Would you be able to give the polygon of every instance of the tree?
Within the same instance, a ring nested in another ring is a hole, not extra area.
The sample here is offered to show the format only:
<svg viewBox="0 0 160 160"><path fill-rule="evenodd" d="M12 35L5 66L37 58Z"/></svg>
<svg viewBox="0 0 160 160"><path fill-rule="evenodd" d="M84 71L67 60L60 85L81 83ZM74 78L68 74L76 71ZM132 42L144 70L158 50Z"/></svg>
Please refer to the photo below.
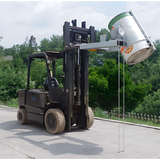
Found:
<svg viewBox="0 0 160 160"><path fill-rule="evenodd" d="M148 95L144 97L143 102L140 103L134 111L134 112L138 112L139 113L153 115L160 116L160 97L159 99L160 95L160 89L158 89L157 92L152 92L154 93L148 94Z"/></svg>
<svg viewBox="0 0 160 160"><path fill-rule="evenodd" d="M104 65L103 64L103 59L104 61L103 54L98 53L100 54L97 54L97 52L90 52L89 55L89 67L100 66Z"/></svg>
<svg viewBox="0 0 160 160"><path fill-rule="evenodd" d="M61 36L55 35L51 35L53 36L49 38L51 38L51 41L50 46L51 50L57 51L58 52L64 50L63 43L63 37Z"/></svg>
<svg viewBox="0 0 160 160"><path fill-rule="evenodd" d="M89 69L89 91L90 107L94 107L98 106L106 110L110 111L111 109L116 108L118 103L117 99L118 87L117 82L118 84L118 67L115 60L111 59L105 59L102 67L94 67ZM147 94L151 87L151 85L143 83L134 84L134 83L130 77L132 75L125 73L125 77L126 101L126 107L127 105L126 111L132 111L136 106L143 98ZM121 85L123 81L123 67L121 63L120 67L121 69L120 75L120 79ZM122 96L123 88L123 86L121 86L120 92ZM122 103L123 101L121 95L121 101ZM126 67L127 70L127 64L125 67ZM121 102L121 106L122 106L122 104Z"/></svg>
<svg viewBox="0 0 160 160"><path fill-rule="evenodd" d="M14 61L2 61L0 64L0 96L0 100L4 102L10 100L12 98L17 98L18 96L18 90L21 88L26 88L27 72L26 70L20 70L16 73L13 62Z"/></svg>
<svg viewBox="0 0 160 160"><path fill-rule="evenodd" d="M45 38L42 40L41 40L39 48L41 51L42 52L51 50L50 49L49 45L50 41L50 40Z"/></svg>
<svg viewBox="0 0 160 160"><path fill-rule="evenodd" d="M43 88L44 79L48 77L47 73L46 64L45 60L43 59L34 59L34 61L32 61L30 71L30 80L35 82L35 88Z"/></svg>
<svg viewBox="0 0 160 160"><path fill-rule="evenodd" d="M156 40L155 40L154 44L156 49L148 59L150 62L154 63L158 60L157 59L160 55L160 40L158 39Z"/></svg>
<svg viewBox="0 0 160 160"><path fill-rule="evenodd" d="M30 54L34 54L32 53L37 52L37 47L36 38L32 35L29 40L29 41Z"/></svg>
<svg viewBox="0 0 160 160"><path fill-rule="evenodd" d="M3 49L4 49L1 45L0 48L0 61L3 60L4 54Z"/></svg>
<svg viewBox="0 0 160 160"><path fill-rule="evenodd" d="M64 50L63 43L63 37L61 36L55 35L53 35L49 38L51 39L48 39L44 38L40 43L39 50L40 48L41 52L48 51L54 51L58 52Z"/></svg>
<svg viewBox="0 0 160 160"><path fill-rule="evenodd" d="M19 57L22 59L24 64L27 65L28 60L28 56L35 53L36 51L37 53L37 45L35 37L32 35L29 40L29 42L27 38L26 39L26 40L23 44L12 47L15 51L13 58L14 60Z"/></svg>
<svg viewBox="0 0 160 160"><path fill-rule="evenodd" d="M15 54L16 54L16 50L15 46L14 46L10 48L6 48L3 50L4 54L5 57L9 55L12 56Z"/></svg>

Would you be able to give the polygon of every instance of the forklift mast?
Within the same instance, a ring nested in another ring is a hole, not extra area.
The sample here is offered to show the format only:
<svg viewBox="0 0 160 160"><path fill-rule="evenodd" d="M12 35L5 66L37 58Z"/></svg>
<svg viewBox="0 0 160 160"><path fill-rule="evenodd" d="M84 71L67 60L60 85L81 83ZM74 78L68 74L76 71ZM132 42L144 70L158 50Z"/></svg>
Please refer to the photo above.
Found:
<svg viewBox="0 0 160 160"><path fill-rule="evenodd" d="M74 118L76 118L75 114L78 112L77 124L78 126L87 127L87 122L89 99L89 71L88 73L89 67L89 54L87 50L82 50L80 51L76 45L77 44L88 43L88 41L91 43L96 42L96 32L93 26L92 27L91 25L89 29L86 28L86 22L82 22L81 27L77 27L77 22L76 20L72 20L72 26L70 26L70 22L65 22L63 28L63 44L66 51L63 55L64 55L63 62L63 70L65 73L65 79L64 90L68 93L69 97L68 114L68 120L72 120L73 122L68 121L68 124L66 124L67 130L71 130L71 123L74 123Z"/></svg>

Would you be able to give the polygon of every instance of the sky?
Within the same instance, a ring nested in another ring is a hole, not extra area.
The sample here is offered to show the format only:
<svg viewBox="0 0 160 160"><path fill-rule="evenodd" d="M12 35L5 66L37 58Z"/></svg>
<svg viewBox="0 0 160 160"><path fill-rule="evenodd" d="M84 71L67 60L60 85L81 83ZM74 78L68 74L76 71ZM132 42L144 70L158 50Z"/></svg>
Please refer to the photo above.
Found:
<svg viewBox="0 0 160 160"><path fill-rule="evenodd" d="M39 46L41 40L45 38L49 39L53 35L63 35L63 25L65 21L72 22L70 21L77 18L77 25L80 27L82 21L86 21L87 28L94 26L96 30L100 30L104 28L108 29L108 25L111 19L120 13L132 10L135 14L141 24L148 35L151 39L153 41L160 38L160 31L159 33L160 25L159 15L160 7L160 1L0 1L0 37L3 37L0 42L0 45L5 48L9 48L16 44L20 44L24 43L26 38L32 35L35 37Z"/></svg>

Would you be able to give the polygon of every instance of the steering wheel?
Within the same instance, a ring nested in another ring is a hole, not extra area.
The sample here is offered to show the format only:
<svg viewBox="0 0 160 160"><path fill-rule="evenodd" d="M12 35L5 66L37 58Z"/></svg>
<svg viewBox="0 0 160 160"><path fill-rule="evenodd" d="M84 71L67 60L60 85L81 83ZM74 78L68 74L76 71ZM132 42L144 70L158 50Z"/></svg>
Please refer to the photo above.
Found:
<svg viewBox="0 0 160 160"><path fill-rule="evenodd" d="M48 78L46 78L45 80L45 84L44 82L43 84L45 91L48 91Z"/></svg>

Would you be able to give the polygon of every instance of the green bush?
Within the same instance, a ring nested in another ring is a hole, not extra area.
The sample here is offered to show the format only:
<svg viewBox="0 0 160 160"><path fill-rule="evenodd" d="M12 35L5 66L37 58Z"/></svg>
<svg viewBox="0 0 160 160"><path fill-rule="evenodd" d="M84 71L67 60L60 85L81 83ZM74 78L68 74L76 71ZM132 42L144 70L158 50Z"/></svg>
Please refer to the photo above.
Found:
<svg viewBox="0 0 160 160"><path fill-rule="evenodd" d="M94 116L97 117L106 118L110 118L108 117L107 117L106 113L107 112L103 111L104 110L98 107L97 106L94 110Z"/></svg>
<svg viewBox="0 0 160 160"><path fill-rule="evenodd" d="M135 112L141 113L143 114L147 114L160 116L160 89L158 89L157 92L154 92L144 97L143 101L141 102L135 110Z"/></svg>
<svg viewBox="0 0 160 160"><path fill-rule="evenodd" d="M5 104L6 106L18 108L18 98L14 99L10 99L12 100L6 102Z"/></svg>
<svg viewBox="0 0 160 160"><path fill-rule="evenodd" d="M92 108L99 107L105 110L110 111L114 108L117 107L118 101L117 95L118 93L118 84L117 86L118 80L118 65L116 64L116 60L110 59L105 59L104 62L103 66L99 67L94 67L89 69L89 98L90 102L89 103ZM135 84L131 78L129 73L127 74L126 72L125 77L125 101L127 108L125 109L129 112L133 110L140 101L143 100L143 97L146 96L151 87L151 85L144 82L142 83ZM120 75L120 80L121 86L120 90L121 98L121 105L122 107L123 97L122 98L123 91L123 85L122 87L123 81L123 67L121 63L120 65L120 70L121 68ZM127 65L126 68L127 70Z"/></svg>
<svg viewBox="0 0 160 160"><path fill-rule="evenodd" d="M4 102L0 101L0 105L5 105Z"/></svg>
<svg viewBox="0 0 160 160"><path fill-rule="evenodd" d="M102 109L98 107L97 106L94 110L94 116L97 117L103 118L106 119L110 119L115 120L128 122L140 124L147 125L151 126L160 127L160 125L158 124L154 124L156 123L152 121L148 121L136 119L129 117L131 118L126 117L128 118L124 118L124 121L123 118L118 119L120 118L113 115L111 116L110 112L109 114L105 114L108 113Z"/></svg>

